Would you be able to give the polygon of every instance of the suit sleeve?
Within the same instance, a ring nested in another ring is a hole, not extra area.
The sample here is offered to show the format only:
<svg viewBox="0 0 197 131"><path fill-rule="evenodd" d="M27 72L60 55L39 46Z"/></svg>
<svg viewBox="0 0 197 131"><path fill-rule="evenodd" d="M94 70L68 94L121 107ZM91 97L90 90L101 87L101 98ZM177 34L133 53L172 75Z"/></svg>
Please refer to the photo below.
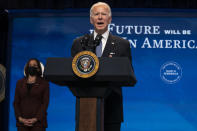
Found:
<svg viewBox="0 0 197 131"><path fill-rule="evenodd" d="M132 58L130 45L129 41L125 40L124 45L123 55L124 57L128 57L129 61L130 59L131 67L134 73L134 69L132 63Z"/></svg>
<svg viewBox="0 0 197 131"><path fill-rule="evenodd" d="M74 57L79 51L80 53L79 47L80 49L80 44L78 43L80 43L78 39L75 39L73 42L71 50L71 56Z"/></svg>
<svg viewBox="0 0 197 131"><path fill-rule="evenodd" d="M73 57L77 54L77 50L75 49L77 49L76 44L76 40L74 40L71 48L71 56Z"/></svg>
<svg viewBox="0 0 197 131"><path fill-rule="evenodd" d="M44 86L43 84L44 88L44 90L42 99L42 103L40 108L37 114L36 115L36 119L37 117L38 121L42 121L42 119L46 117L47 113L47 110L49 102L49 83L48 82L44 82Z"/></svg>
<svg viewBox="0 0 197 131"><path fill-rule="evenodd" d="M128 41L126 44L125 42L126 47L125 56L129 58L129 59L132 64L132 59L131 52L130 43Z"/></svg>
<svg viewBox="0 0 197 131"><path fill-rule="evenodd" d="M20 106L20 100L19 89L21 85L21 82L19 81L18 80L16 86L15 91L14 102L13 102L15 114L16 120L18 120L18 117L21 116L20 108L19 104Z"/></svg>

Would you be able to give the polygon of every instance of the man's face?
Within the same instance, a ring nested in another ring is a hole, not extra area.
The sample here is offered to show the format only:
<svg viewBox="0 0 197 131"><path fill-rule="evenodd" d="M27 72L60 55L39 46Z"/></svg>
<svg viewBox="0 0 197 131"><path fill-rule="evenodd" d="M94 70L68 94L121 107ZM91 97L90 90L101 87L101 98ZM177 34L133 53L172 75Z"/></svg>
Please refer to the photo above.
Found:
<svg viewBox="0 0 197 131"><path fill-rule="evenodd" d="M111 16L109 16L109 12L108 8L104 5L97 5L99 6L95 6L92 11L92 16L91 14L90 21L92 25L93 23L96 32L100 34L102 34L106 32L108 27L108 24L112 23L111 22Z"/></svg>

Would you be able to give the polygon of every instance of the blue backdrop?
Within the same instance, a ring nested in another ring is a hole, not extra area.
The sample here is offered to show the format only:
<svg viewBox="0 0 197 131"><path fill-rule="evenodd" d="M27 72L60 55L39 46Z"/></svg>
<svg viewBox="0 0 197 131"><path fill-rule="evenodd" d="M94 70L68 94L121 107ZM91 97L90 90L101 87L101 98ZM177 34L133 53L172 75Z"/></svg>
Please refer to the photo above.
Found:
<svg viewBox="0 0 197 131"><path fill-rule="evenodd" d="M134 68L138 82L134 88L127 87L123 89L124 122L121 128L122 131L197 131L197 97L196 93L197 89L196 78L197 68L197 45L195 42L197 38L197 17L193 17L181 16L177 17L167 16L156 16L114 15L112 22L109 28L114 35L118 35L130 41ZM13 106L13 101L16 81L23 77L23 69L25 64L29 58L37 58L45 64L47 57L70 57L70 51L73 40L77 37L90 32L93 28L89 23L89 15L58 15L56 12L54 15L32 16L15 17L13 12L11 28L11 42L9 46L11 50L10 65L10 90L9 131L16 131L15 120ZM47 131L53 131L57 130L68 131L75 131L75 98L67 88L50 83L50 101L48 111L48 126Z"/></svg>

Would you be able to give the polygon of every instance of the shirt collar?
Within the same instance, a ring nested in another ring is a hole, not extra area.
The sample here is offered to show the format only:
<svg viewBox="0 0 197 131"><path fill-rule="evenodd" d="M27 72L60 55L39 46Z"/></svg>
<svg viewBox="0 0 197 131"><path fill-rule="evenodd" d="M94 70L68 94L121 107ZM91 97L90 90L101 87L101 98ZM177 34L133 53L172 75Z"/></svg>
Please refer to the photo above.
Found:
<svg viewBox="0 0 197 131"><path fill-rule="evenodd" d="M107 40L107 39L109 35L109 31L107 30L106 32L102 34L103 39ZM95 38L96 37L98 33L94 31L94 40Z"/></svg>

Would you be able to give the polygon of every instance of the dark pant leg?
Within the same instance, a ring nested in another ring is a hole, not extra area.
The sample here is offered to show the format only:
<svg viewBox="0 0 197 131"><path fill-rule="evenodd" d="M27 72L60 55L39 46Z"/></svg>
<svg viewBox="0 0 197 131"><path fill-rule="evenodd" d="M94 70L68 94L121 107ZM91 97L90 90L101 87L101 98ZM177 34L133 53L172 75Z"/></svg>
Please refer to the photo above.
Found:
<svg viewBox="0 0 197 131"><path fill-rule="evenodd" d="M46 129L45 128L37 127L19 127L18 126L17 131L46 131Z"/></svg>
<svg viewBox="0 0 197 131"><path fill-rule="evenodd" d="M28 127L17 127L17 131L30 131L32 130Z"/></svg>
<svg viewBox="0 0 197 131"><path fill-rule="evenodd" d="M121 123L105 123L104 126L104 131L120 131L121 125Z"/></svg>
<svg viewBox="0 0 197 131"><path fill-rule="evenodd" d="M46 131L46 128L38 127L32 127L31 131Z"/></svg>

